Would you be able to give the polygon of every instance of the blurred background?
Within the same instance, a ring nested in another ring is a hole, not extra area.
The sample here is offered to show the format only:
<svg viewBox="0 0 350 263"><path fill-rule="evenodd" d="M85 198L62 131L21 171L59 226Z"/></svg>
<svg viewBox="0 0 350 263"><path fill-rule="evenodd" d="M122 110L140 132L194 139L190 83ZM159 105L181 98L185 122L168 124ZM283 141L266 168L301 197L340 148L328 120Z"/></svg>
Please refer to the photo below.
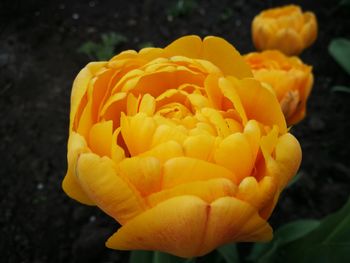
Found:
<svg viewBox="0 0 350 263"><path fill-rule="evenodd" d="M349 135L350 93L331 91L334 85L349 85L350 78L328 53L328 45L334 37L350 37L349 9L339 8L337 1L316 1L170 0L166 1L146 0L94 0L88 1L0 0L0 152L1 156L0 175L0 229L0 262L128 262L128 252L113 251L104 247L104 242L119 226L96 208L81 205L66 196L61 189L61 183L66 171L66 148L71 84L79 70L91 60L105 59L126 49L139 49L146 46L164 46L180 36L189 34L221 36L228 40L243 54L255 50L252 43L250 27L253 17L264 9L289 3L299 4L305 10L313 11L318 18L319 34L316 43L301 55L304 62L313 66L315 83L308 105L308 115L302 123L292 128L292 132L299 140L303 149L303 161L299 173L300 179L283 193L270 221L274 227L299 218L320 218L340 208L346 201L350 192ZM249 245L241 245L245 251Z"/></svg>

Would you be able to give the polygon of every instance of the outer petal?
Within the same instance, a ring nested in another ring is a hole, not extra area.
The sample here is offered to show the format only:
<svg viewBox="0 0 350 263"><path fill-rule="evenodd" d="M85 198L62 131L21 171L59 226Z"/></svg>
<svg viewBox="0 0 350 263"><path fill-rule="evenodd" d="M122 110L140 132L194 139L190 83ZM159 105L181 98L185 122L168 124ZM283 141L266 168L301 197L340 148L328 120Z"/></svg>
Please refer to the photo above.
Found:
<svg viewBox="0 0 350 263"><path fill-rule="evenodd" d="M317 37L317 33L318 29L316 28L318 27L317 22L315 15L311 12L305 12L304 15L304 19L305 23L300 33L301 33L301 36L304 42L305 47L307 47L311 45L316 39Z"/></svg>
<svg viewBox="0 0 350 263"><path fill-rule="evenodd" d="M189 36L181 37L170 44L166 47L164 49L166 53L170 56L183 56L191 58L200 58L200 56L202 48L202 42L201 38L195 35L191 35Z"/></svg>
<svg viewBox="0 0 350 263"><path fill-rule="evenodd" d="M239 53L232 45L222 38L209 36L203 40L203 49L202 58L206 59L210 61L221 69L224 74L234 76L238 78L244 78L253 76L249 66L246 63L243 58Z"/></svg>
<svg viewBox="0 0 350 263"><path fill-rule="evenodd" d="M218 246L229 242L240 241L261 241L271 239L272 233L270 226L262 219L258 215L255 209L248 204L235 198L229 197L220 198L210 205L196 197L192 196L182 196L173 198L163 202L130 221L119 229L107 242L106 245L111 248L126 250L135 249L164 251L182 257L191 257L203 255L213 250Z"/></svg>
<svg viewBox="0 0 350 263"><path fill-rule="evenodd" d="M206 231L201 248L197 253L197 255L204 255L217 247L227 243L236 242L268 241L272 239L272 229L268 223L260 217L255 208L247 203L233 197L223 197L213 202L210 206L210 208Z"/></svg>
<svg viewBox="0 0 350 263"><path fill-rule="evenodd" d="M124 225L112 236L108 240L106 244L109 248L125 250L157 250L183 257L191 257L197 255L199 249L201 245L205 231L207 220L207 216L209 205L197 197L191 196L180 196L168 200L141 214Z"/></svg>
<svg viewBox="0 0 350 263"><path fill-rule="evenodd" d="M293 29L288 28L284 28L280 30L279 30L272 41L270 45L271 50L272 49L278 49L282 50L285 54L290 55L296 55L300 54L303 48L303 43L300 35Z"/></svg>
<svg viewBox="0 0 350 263"><path fill-rule="evenodd" d="M81 153L90 152L90 151L84 138L80 135L74 132L71 132L68 142L68 168L67 173L62 183L62 187L66 194L72 198L82 203L89 205L93 205L94 203L86 194L81 187L75 175L77 160L78 157Z"/></svg>
<svg viewBox="0 0 350 263"><path fill-rule="evenodd" d="M90 62L86 67L81 70L74 81L71 94L71 101L70 122L70 130L72 130L72 127L75 116L81 101L83 97L86 92L89 85L89 83L96 73L98 71L102 68L108 63L106 62Z"/></svg>
<svg viewBox="0 0 350 263"><path fill-rule="evenodd" d="M261 147L265 161L263 167L259 167L258 170L263 170L257 173L261 173L259 177L269 176L273 177L277 184L277 190L275 194L274 199L266 205L266 207L261 210L261 216L267 219L271 214L278 200L279 195L291 178L296 174L301 162L301 157L302 155L300 145L294 136L289 133L277 138L277 142L270 142L276 140L273 138L269 139L270 143L265 143L263 138ZM276 144L275 148L273 153L269 148L272 144Z"/></svg>
<svg viewBox="0 0 350 263"><path fill-rule="evenodd" d="M211 62L219 68L225 74L234 76L238 78L252 77L252 73L249 66L245 62L239 53L232 45L222 38L218 37L210 36L206 37L203 41L197 36L192 35L181 38L175 41L165 48L165 51L171 55L177 55L186 56L192 58L198 58L207 60Z"/></svg>
<svg viewBox="0 0 350 263"><path fill-rule="evenodd" d="M270 176L265 176L259 183L255 178L251 176L245 178L240 184L238 189L237 198L245 201L249 203L253 206L258 210L264 208L268 203L273 201L274 197L278 190L277 185L276 179Z"/></svg>
<svg viewBox="0 0 350 263"><path fill-rule="evenodd" d="M271 156L265 158L267 173L268 174L275 177L279 182L280 189L283 189L288 182L296 173L300 165L302 155L300 145L294 136L288 133L280 137L279 136L274 152L274 158Z"/></svg>
<svg viewBox="0 0 350 263"><path fill-rule="evenodd" d="M122 224L139 214L145 210L145 205L137 190L132 187L133 186L117 175L114 162L110 159L106 157L101 158L94 154L90 153L80 154L77 166L77 177L84 190L93 201L106 213Z"/></svg>

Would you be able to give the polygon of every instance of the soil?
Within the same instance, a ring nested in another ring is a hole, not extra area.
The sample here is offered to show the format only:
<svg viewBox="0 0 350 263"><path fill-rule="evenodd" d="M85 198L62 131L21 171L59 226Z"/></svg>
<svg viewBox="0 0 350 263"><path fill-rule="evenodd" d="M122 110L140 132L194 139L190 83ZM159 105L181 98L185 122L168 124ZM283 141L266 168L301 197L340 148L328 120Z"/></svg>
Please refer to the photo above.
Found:
<svg viewBox="0 0 350 263"><path fill-rule="evenodd" d="M13 0L0 2L0 152L1 156L0 177L1 231L0 246L1 262L52 262L95 262L128 262L128 252L113 251L104 247L104 240L119 227L115 222L95 208L84 206L67 197L60 188L66 169L66 144L67 140L70 92L72 82L77 73L90 59L76 50L88 40L98 41L102 33L117 32L126 36L129 40L116 48L116 53L126 49L137 49L145 43L150 42L156 46L163 46L180 36L190 34L222 36L232 43L242 54L254 50L250 35L250 23L256 14L269 7L285 4L291 1L214 1L197 1L198 7L180 16L169 17L169 7L177 1L133 0L123 1L111 0L75 1ZM300 170L302 175L300 180L284 192L270 222L275 227L292 220L303 218L320 218L340 208L350 195L349 135L350 125L350 94L330 92L333 85L349 85L350 78L329 55L327 48L333 37L350 37L348 10L335 7L337 1L293 1L303 7L316 13L319 24L319 35L316 43L302 54L302 59L313 67L315 83L308 105L308 115L301 124L291 128L303 147L303 160Z"/></svg>

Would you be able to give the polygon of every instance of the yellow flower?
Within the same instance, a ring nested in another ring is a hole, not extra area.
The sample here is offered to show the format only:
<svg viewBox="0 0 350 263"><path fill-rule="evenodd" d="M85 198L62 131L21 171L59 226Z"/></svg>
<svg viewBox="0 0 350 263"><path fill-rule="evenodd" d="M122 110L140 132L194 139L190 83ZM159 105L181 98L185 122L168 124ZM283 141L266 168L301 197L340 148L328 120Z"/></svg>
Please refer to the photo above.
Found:
<svg viewBox="0 0 350 263"><path fill-rule="evenodd" d="M288 55L299 55L305 48L310 46L316 39L317 35L317 21L313 12L302 12L299 6L293 5L288 5L286 6L265 10L255 17L252 23L252 36L255 46L258 50L277 49Z"/></svg>
<svg viewBox="0 0 350 263"><path fill-rule="evenodd" d="M86 204L96 205L122 225L120 229L108 239L106 245L112 249L133 250L159 250L183 257L192 257L206 254L222 244L238 241L262 241L272 239L272 230L267 221L283 188L295 173L300 163L301 151L298 141L288 132L283 114L275 96L254 79L248 65L236 50L225 40L215 37L207 37L203 40L196 36L187 36L177 40L165 48L144 48L140 52L124 51L107 62L94 62L87 65L78 75L73 85L71 100L70 131L68 145L68 169L63 185L65 192L74 199Z"/></svg>
<svg viewBox="0 0 350 263"><path fill-rule="evenodd" d="M251 66L255 79L269 85L273 90L276 95L286 119L288 125L293 125L300 121L305 117L307 100L313 85L313 80L312 67L305 64L297 57L288 57L276 50L274 51L253 52L244 56L246 62Z"/></svg>

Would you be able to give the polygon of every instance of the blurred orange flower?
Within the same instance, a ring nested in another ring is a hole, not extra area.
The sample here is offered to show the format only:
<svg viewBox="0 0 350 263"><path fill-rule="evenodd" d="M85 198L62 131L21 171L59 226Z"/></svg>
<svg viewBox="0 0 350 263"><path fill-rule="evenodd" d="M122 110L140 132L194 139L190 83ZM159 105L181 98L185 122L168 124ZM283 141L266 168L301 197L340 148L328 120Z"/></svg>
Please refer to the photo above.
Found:
<svg viewBox="0 0 350 263"><path fill-rule="evenodd" d="M96 205L123 226L105 243L110 248L126 250L157 250L183 257L192 257L206 254L222 244L239 241L262 241L272 239L272 230L267 221L278 199L280 193L299 167L301 156L301 150L298 141L288 133L284 117L276 97L253 78L249 67L234 47L221 38L207 37L203 40L196 36L187 36L177 40L165 48L145 48L138 52L130 50L121 53L107 62L94 62L87 65L78 75L73 85L71 101L70 128L68 146L68 169L63 185L65 192L74 199L86 204Z"/></svg>
<svg viewBox="0 0 350 263"><path fill-rule="evenodd" d="M297 57L288 57L276 50L275 51L253 52L244 56L246 62L251 66L255 79L269 85L274 91L280 104L288 125L293 125L300 121L305 117L307 100L313 85L313 80L312 67L305 64Z"/></svg>
<svg viewBox="0 0 350 263"><path fill-rule="evenodd" d="M263 11L255 17L252 23L252 36L255 46L258 50L277 49L288 55L298 55L307 47L311 45L316 40L317 34L317 21L313 12L307 12L303 13L300 7L295 5L288 5L282 7L274 8Z"/></svg>

